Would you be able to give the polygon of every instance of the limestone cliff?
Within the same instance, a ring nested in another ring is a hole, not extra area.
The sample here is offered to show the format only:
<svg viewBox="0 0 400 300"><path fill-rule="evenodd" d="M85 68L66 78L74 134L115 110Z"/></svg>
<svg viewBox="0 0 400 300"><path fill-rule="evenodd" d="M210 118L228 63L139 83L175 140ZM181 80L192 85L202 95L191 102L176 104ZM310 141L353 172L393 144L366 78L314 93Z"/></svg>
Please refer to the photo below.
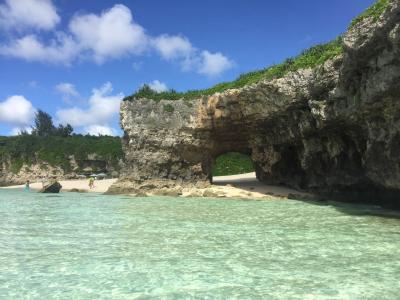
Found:
<svg viewBox="0 0 400 300"><path fill-rule="evenodd" d="M10 158L0 157L0 186L5 186L22 184L29 180L32 182L39 181L43 179L55 179L59 180L66 179L76 179L78 175L83 174L89 175L95 173L106 173L115 177L119 176L120 165L116 165L108 159L93 153L82 159L77 159L72 155L68 157L69 167L70 168L66 169L59 165L53 165L46 161L35 158L29 163L23 162L17 163Z"/></svg>
<svg viewBox="0 0 400 300"><path fill-rule="evenodd" d="M238 89L234 89L190 101L185 100L169 101L165 100L137 99L123 102L121 106L121 124L125 133L124 138L125 165L120 181L112 187L111 191L136 191L196 184L205 186L211 179L211 169L216 157L226 152L233 151L249 154L255 164L258 179L267 183L280 184L356 201L380 201L400 204L400 5L398 0L393 0L377 22L371 18L366 18L348 31L344 36L344 53L312 69L304 69L287 74L282 78L261 82Z"/></svg>
<svg viewBox="0 0 400 300"><path fill-rule="evenodd" d="M121 166L123 156L120 138L107 136L85 136L81 135L61 136L54 135L44 136L24 134L23 135L4 137L0 136L0 186L5 185L11 185L23 183L27 180L35 181L44 178L63 179L76 178L78 174L89 175L95 173L104 173L118 177Z"/></svg>

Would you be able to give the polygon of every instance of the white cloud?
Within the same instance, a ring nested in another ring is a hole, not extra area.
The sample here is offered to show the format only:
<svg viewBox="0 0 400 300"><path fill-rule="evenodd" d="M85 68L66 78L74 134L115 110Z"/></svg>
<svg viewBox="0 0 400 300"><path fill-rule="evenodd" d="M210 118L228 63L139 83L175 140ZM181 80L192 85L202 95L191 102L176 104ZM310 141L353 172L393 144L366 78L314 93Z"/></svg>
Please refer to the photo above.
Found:
<svg viewBox="0 0 400 300"><path fill-rule="evenodd" d="M80 96L76 89L74 85L70 83L59 83L59 84L55 86L56 91L62 95L64 101L69 102L74 98L78 98Z"/></svg>
<svg viewBox="0 0 400 300"><path fill-rule="evenodd" d="M157 93L163 92L168 90L168 88L166 84L157 80L155 80L148 84L150 88L154 91L159 92Z"/></svg>
<svg viewBox="0 0 400 300"><path fill-rule="evenodd" d="M185 58L190 56L195 50L190 42L186 37L178 36L172 36L165 34L158 37L153 40L153 44L155 48L160 54L163 58L167 60L171 60L179 58Z"/></svg>
<svg viewBox="0 0 400 300"><path fill-rule="evenodd" d="M101 63L108 58L117 58L127 54L141 54L147 47L147 36L143 28L139 25L133 22L131 11L126 6L118 4L113 7L109 10L105 11L99 16L94 14L80 15L74 16L69 25L70 30L74 35L79 45L84 49L91 51L96 62Z"/></svg>
<svg viewBox="0 0 400 300"><path fill-rule="evenodd" d="M61 83L55 86L55 88L56 90L64 95L73 96L78 96L79 94L76 90L75 86L73 84L69 83Z"/></svg>
<svg viewBox="0 0 400 300"><path fill-rule="evenodd" d="M60 18L57 13L56 9L50 0L6 0L4 5L0 5L0 28L19 30L22 29L27 29L34 28L32 29L51 30L60 22Z"/></svg>
<svg viewBox="0 0 400 300"><path fill-rule="evenodd" d="M113 128L108 126L94 125L90 125L92 126L85 127L83 131L85 132L83 133L87 133L91 135L102 135L113 136L117 135L116 130Z"/></svg>
<svg viewBox="0 0 400 300"><path fill-rule="evenodd" d="M212 53L206 50L202 51L194 47L186 36L164 34L154 37L147 34L144 28L134 21L130 9L124 5L118 4L99 14L77 14L70 20L68 32L55 32L52 39L48 40L40 39L36 34L29 34L19 38L13 37L8 44L0 45L0 55L20 58L25 60L68 65L78 59L90 59L100 64L110 59L116 59L126 56L141 55L150 50L155 50L164 60L178 62L183 71L195 70L197 73L209 76L215 76L233 67L233 62L220 52ZM18 0L18 4L24 2L40 3L40 5L52 7L56 15L56 11L49 0ZM3 10L7 8L11 9L10 3L16 3L17 0L8 0L6 6L0 6ZM136 70L140 68L141 64L133 64L132 67ZM53 17L53 27L58 21Z"/></svg>
<svg viewBox="0 0 400 300"><path fill-rule="evenodd" d="M225 56L219 52L215 53L211 53L208 51L203 51L201 54L201 63L198 70L199 73L202 74L209 76L216 76L227 70L232 68L234 64L234 63Z"/></svg>
<svg viewBox="0 0 400 300"><path fill-rule="evenodd" d="M15 95L8 98L4 101L0 103L0 123L5 123L12 126L21 128L29 126L32 122L34 118L36 110L33 106L31 102L27 100L24 96L19 95Z"/></svg>
<svg viewBox="0 0 400 300"><path fill-rule="evenodd" d="M0 54L24 59L28 61L36 61L67 65L80 56L90 57L98 63L103 63L106 59L115 58L130 54L136 55L140 54L148 48L148 37L142 27L134 22L132 18L131 11L125 5L115 5L111 9L106 11L99 15L91 14L77 15L72 18L69 25L70 33L57 32L52 40L46 44L39 40L37 36L32 34L12 40L8 45L0 46Z"/></svg>
<svg viewBox="0 0 400 300"><path fill-rule="evenodd" d="M196 69L198 73L210 76L216 76L233 67L234 63L221 53L220 52L212 53L206 50L201 52L194 47L186 37L180 36L171 36L165 34L153 39L153 45L163 59L170 60L180 60L182 70L187 71L194 69Z"/></svg>
<svg viewBox="0 0 400 300"><path fill-rule="evenodd" d="M111 83L106 83L99 89L93 89L92 94L88 102L89 106L85 109L75 107L58 110L56 114L59 123L64 124L68 123L75 127L85 127L85 129L92 128L96 128L91 126L96 126L98 128L109 127L109 123L118 116L119 112L120 103L124 96L122 93L112 95L112 87Z"/></svg>
<svg viewBox="0 0 400 300"><path fill-rule="evenodd" d="M189 71L193 69L198 64L200 59L198 55L198 50L190 43L189 39L183 36L173 36L165 34L153 39L152 44L154 48L160 55L164 59L168 61L179 61L182 71Z"/></svg>
<svg viewBox="0 0 400 300"><path fill-rule="evenodd" d="M69 64L76 56L80 52L76 44L71 37L61 33L59 33L56 38L50 41L49 45L43 45L41 41L39 41L36 35L28 35L22 38L12 41L12 43L6 46L0 46L0 54L24 59L28 61L50 62L53 63Z"/></svg>

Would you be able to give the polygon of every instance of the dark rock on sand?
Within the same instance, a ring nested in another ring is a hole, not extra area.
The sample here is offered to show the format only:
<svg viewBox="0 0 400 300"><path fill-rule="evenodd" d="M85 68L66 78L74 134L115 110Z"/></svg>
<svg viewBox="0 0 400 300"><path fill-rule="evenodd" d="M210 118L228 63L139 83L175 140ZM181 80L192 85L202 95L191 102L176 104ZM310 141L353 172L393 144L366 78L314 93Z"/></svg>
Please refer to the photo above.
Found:
<svg viewBox="0 0 400 300"><path fill-rule="evenodd" d="M60 183L56 181L54 182L46 185L38 192L43 193L59 193L62 187Z"/></svg>

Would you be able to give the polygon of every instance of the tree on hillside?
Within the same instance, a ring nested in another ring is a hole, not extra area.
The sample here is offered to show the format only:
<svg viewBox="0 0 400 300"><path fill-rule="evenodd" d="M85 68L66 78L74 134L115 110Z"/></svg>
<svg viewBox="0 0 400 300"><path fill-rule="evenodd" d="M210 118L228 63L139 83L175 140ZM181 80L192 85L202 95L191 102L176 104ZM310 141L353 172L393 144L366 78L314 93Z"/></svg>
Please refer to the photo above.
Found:
<svg viewBox="0 0 400 300"><path fill-rule="evenodd" d="M65 126L61 125L61 124L57 127L54 126L52 118L49 114L39 109L35 116L34 126L32 132L33 135L42 136L59 136L66 137L71 136L71 135L73 131L72 125L68 124Z"/></svg>
<svg viewBox="0 0 400 300"><path fill-rule="evenodd" d="M73 129L71 125L69 124L68 124L65 126L64 126L60 124L55 130L55 135L65 137L71 136L73 132Z"/></svg>
<svg viewBox="0 0 400 300"><path fill-rule="evenodd" d="M33 135L42 136L50 136L54 134L55 130L54 123L53 125L52 117L47 113L41 110L38 110L35 115L34 126L32 132Z"/></svg>

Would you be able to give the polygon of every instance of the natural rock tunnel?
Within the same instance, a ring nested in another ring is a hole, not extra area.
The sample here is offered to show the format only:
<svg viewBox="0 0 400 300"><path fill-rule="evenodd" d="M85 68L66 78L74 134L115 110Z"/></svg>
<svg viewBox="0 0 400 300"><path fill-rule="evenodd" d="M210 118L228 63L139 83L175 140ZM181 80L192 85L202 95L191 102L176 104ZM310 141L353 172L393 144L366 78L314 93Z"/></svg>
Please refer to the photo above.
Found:
<svg viewBox="0 0 400 300"><path fill-rule="evenodd" d="M233 89L194 100L158 101L147 99L137 99L123 102L121 106L121 124L124 130L125 167L120 181L112 187L112 191L146 190L179 185L205 186L210 182L213 163L217 156L226 152L238 152L250 155L255 166L257 177L260 181L273 184L279 184L358 201L381 201L400 204L400 7L398 1L392 1L392 5L376 23L368 19L351 29L344 37L344 53L312 69L304 69L289 73L282 78L264 81L238 89Z"/></svg>
<svg viewBox="0 0 400 300"><path fill-rule="evenodd" d="M216 175L218 177L225 176L229 176L241 174L248 174L247 177L251 174L255 172L254 162L252 161L251 157L248 153L232 152L225 152L217 156L213 163L212 169L212 173L213 179ZM231 180L235 178L230 178ZM255 179L255 176L252 177Z"/></svg>

